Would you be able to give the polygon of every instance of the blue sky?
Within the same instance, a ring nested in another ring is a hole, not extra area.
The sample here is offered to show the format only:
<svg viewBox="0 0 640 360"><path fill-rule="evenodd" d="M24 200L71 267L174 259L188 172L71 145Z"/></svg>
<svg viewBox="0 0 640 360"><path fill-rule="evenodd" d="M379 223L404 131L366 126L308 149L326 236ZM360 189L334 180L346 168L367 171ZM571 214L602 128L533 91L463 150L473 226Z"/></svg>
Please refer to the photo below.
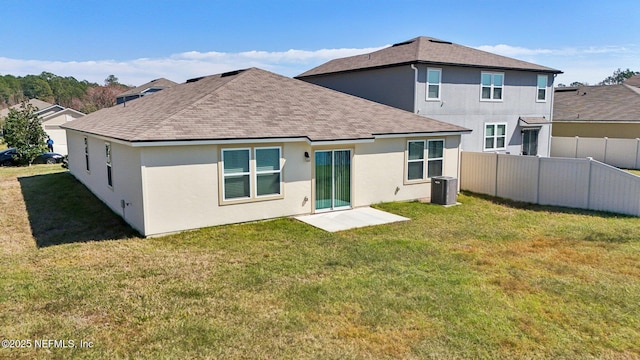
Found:
<svg viewBox="0 0 640 360"><path fill-rule="evenodd" d="M537 0L467 0L455 1L437 0L354 1L344 0L242 0L228 1L128 0L72 1L0 0L2 18L0 22L0 74L27 75L44 71L101 83L110 74L116 75L124 84L137 85L161 76L179 82L194 77L254 66L291 77L331 59L370 51L419 36L430 36L563 70L556 82L568 84L574 81L597 83L618 68L640 71L640 0Z"/></svg>

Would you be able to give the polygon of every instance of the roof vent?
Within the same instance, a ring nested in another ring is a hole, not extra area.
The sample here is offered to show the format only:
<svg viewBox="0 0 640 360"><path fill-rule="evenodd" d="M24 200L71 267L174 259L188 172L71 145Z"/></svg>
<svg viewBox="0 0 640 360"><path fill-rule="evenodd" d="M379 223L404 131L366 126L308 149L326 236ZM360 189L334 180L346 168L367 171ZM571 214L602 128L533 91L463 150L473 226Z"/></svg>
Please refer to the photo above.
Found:
<svg viewBox="0 0 640 360"><path fill-rule="evenodd" d="M402 46L403 45L407 45L412 43L416 41L415 40L416 39L411 40L403 42L397 43L392 45L392 47Z"/></svg>
<svg viewBox="0 0 640 360"><path fill-rule="evenodd" d="M186 83L193 83L198 81L204 78L204 76L199 77L190 79L187 80Z"/></svg>
<svg viewBox="0 0 640 360"><path fill-rule="evenodd" d="M244 69L240 69L242 70L237 70L224 73L221 74L220 77L224 77L233 76L237 75L242 72L246 70Z"/></svg>
<svg viewBox="0 0 640 360"><path fill-rule="evenodd" d="M451 45L452 43L453 42L446 41L435 39L429 39L429 41L433 43L446 44Z"/></svg>

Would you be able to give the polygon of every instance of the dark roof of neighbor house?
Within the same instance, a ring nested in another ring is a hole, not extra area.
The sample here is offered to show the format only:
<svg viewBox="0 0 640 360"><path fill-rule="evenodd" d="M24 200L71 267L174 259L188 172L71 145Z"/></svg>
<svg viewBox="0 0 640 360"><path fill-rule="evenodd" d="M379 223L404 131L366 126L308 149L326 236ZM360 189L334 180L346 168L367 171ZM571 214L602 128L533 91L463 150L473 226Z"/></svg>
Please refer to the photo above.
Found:
<svg viewBox="0 0 640 360"><path fill-rule="evenodd" d="M631 86L638 87L640 88L640 74L637 74L629 78L624 81L624 84Z"/></svg>
<svg viewBox="0 0 640 360"><path fill-rule="evenodd" d="M435 120L308 83L255 68L199 78L126 104L103 109L83 117L81 121L74 121L64 124L64 128L131 142L288 138L306 138L312 141L370 139L377 135L451 132L458 133L469 132L465 128Z"/></svg>
<svg viewBox="0 0 640 360"><path fill-rule="evenodd" d="M169 88L178 84L172 81L165 78L159 78L153 80L149 82L134 88L126 91L117 95L118 98L124 97L132 95L139 95L145 91L151 88L158 89L164 89Z"/></svg>
<svg viewBox="0 0 640 360"><path fill-rule="evenodd" d="M623 84L618 85L585 86L565 88L556 88L554 95L553 117L553 121L636 121L640 122L640 91L630 86Z"/></svg>
<svg viewBox="0 0 640 360"><path fill-rule="evenodd" d="M450 65L499 69L508 69L555 73L562 73L562 71L555 69L515 59L429 37L421 36L371 53L336 59L330 61L296 76L298 78L327 74L401 65L406 64L424 63L438 65Z"/></svg>

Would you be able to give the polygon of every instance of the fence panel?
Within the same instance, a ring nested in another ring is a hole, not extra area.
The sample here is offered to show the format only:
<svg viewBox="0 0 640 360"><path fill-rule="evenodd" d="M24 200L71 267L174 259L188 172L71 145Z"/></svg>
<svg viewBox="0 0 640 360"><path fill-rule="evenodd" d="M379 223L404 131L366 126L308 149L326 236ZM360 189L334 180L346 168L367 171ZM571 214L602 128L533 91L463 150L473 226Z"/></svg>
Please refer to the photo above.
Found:
<svg viewBox="0 0 640 360"><path fill-rule="evenodd" d="M548 158L490 153L475 153L462 151L460 189L521 201L540 204L597 210L640 216L640 177L592 159Z"/></svg>
<svg viewBox="0 0 640 360"><path fill-rule="evenodd" d="M540 158L540 166L539 203L545 205L562 206L587 209L589 200L589 162L585 159L553 158Z"/></svg>
<svg viewBox="0 0 640 360"><path fill-rule="evenodd" d="M623 139L607 138L606 155L604 163L614 166L627 169L631 169L636 167L636 162L638 145L638 141L635 139Z"/></svg>
<svg viewBox="0 0 640 360"><path fill-rule="evenodd" d="M560 157L583 158L590 157L607 164L622 168L633 169L640 169L640 139L599 138L569 137L552 137L551 144L551 157Z"/></svg>
<svg viewBox="0 0 640 360"><path fill-rule="evenodd" d="M604 138L576 138L577 144L576 158L584 158L591 157L598 161L604 162L605 158L605 149L606 142Z"/></svg>

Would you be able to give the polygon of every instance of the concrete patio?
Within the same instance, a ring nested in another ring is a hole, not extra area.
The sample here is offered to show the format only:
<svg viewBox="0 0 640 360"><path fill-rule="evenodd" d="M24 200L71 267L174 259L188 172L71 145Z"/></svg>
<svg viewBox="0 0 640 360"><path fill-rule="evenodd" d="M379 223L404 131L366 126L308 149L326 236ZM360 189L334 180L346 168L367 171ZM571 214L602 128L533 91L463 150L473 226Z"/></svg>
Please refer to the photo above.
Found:
<svg viewBox="0 0 640 360"><path fill-rule="evenodd" d="M314 214L310 215L296 216L295 219L306 223L329 232L336 232L356 228L411 220L404 217L368 207L362 207L360 208Z"/></svg>

